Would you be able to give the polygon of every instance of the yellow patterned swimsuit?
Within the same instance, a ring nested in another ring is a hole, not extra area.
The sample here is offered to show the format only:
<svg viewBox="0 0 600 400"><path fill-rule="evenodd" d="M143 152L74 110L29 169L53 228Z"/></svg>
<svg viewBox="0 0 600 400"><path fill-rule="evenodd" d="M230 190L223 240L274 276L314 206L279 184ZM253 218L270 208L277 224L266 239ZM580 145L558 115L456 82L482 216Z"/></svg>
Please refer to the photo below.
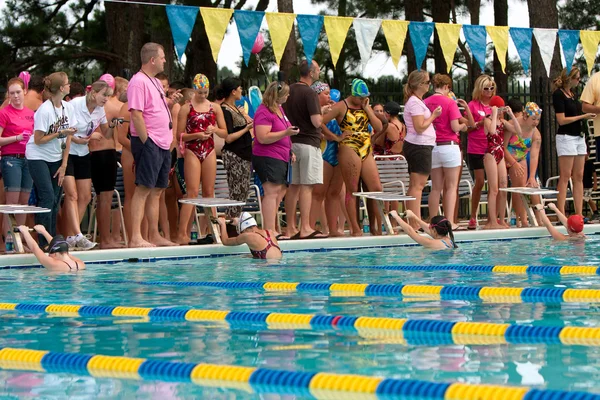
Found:
<svg viewBox="0 0 600 400"><path fill-rule="evenodd" d="M367 113L362 109L350 109L344 99L347 109L346 113L340 124L341 132L348 131L352 132L352 134L341 142L341 144L348 146L356 152L359 157L363 160L370 154L371 148L371 135L369 131L369 119Z"/></svg>

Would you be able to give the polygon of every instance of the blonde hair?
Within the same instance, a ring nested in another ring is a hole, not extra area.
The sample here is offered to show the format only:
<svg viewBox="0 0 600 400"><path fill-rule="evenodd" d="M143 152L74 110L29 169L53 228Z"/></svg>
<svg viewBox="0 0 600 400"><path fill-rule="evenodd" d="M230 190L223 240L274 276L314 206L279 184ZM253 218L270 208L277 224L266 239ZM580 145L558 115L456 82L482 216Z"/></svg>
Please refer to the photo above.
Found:
<svg viewBox="0 0 600 400"><path fill-rule="evenodd" d="M566 85L564 84L569 84L574 77L579 74L580 76L580 71L577 67L573 66L570 72L571 73L567 73L567 69L565 68L561 71L560 75L555 78L552 83L553 83L554 90L562 88Z"/></svg>
<svg viewBox="0 0 600 400"><path fill-rule="evenodd" d="M436 74L432 77L432 82L435 89L437 89L441 88L445 86L449 86L449 89L452 89L452 80L449 75L443 74L438 74L440 73Z"/></svg>
<svg viewBox="0 0 600 400"><path fill-rule="evenodd" d="M182 96L180 100L179 99L179 104L183 106L186 102L191 100L194 96L196 94L196 90L195 89L187 88L182 88L181 91Z"/></svg>
<svg viewBox="0 0 600 400"><path fill-rule="evenodd" d="M414 93L420 85L426 81L429 76L429 72L422 70L415 70L409 74L407 82L404 86L404 102L406 103L409 99Z"/></svg>
<svg viewBox="0 0 600 400"><path fill-rule="evenodd" d="M102 80L97 80L99 81L95 81L90 87L90 90L87 92L86 97L87 101L91 101L93 96L98 93L99 93L103 90L106 89L106 91L105 95L107 96L111 96L113 92L112 88L108 85L108 83Z"/></svg>
<svg viewBox="0 0 600 400"><path fill-rule="evenodd" d="M271 112L276 113L279 108L278 100L283 98L289 94L289 86L285 82L281 81L275 81L268 86L263 94L263 100L262 104L266 106Z"/></svg>
<svg viewBox="0 0 600 400"><path fill-rule="evenodd" d="M494 89L492 92L492 96L495 96L497 88L495 82L491 76L485 74L481 74L475 81L474 88L472 94L472 100L481 100L481 95L483 91L484 87L486 87L490 82L494 84Z"/></svg>
<svg viewBox="0 0 600 400"><path fill-rule="evenodd" d="M51 74L44 78L44 88L45 92L52 94L56 94L60 89L60 87L65 85L66 81L68 81L68 77L66 73L61 71L62 72L56 72Z"/></svg>

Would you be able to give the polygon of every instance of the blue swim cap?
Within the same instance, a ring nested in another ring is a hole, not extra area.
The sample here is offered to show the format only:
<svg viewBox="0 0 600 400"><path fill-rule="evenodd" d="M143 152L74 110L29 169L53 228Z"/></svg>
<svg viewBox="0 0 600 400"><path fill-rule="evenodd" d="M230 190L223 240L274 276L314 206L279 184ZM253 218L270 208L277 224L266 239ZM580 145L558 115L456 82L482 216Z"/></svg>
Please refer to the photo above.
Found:
<svg viewBox="0 0 600 400"><path fill-rule="evenodd" d="M359 97L367 97L370 95L369 90L365 82L361 79L356 78L352 81L351 92L352 96Z"/></svg>
<svg viewBox="0 0 600 400"><path fill-rule="evenodd" d="M330 89L330 96L331 100L335 102L339 102L341 99L341 94L339 90L337 89Z"/></svg>

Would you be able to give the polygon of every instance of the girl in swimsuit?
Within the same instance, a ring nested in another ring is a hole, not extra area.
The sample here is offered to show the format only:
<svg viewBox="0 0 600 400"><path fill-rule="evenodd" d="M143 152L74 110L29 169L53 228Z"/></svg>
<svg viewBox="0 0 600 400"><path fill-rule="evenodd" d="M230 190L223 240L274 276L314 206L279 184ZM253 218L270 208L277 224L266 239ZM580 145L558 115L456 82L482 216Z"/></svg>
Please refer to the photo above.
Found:
<svg viewBox="0 0 600 400"><path fill-rule="evenodd" d="M18 228L27 245L36 257L42 266L53 271L63 271L72 272L85 269L85 263L80 259L69 254L69 247L64 237L58 235L53 238L47 231L43 225L38 225L34 226L34 230L44 237L49 243L46 249L47 254L40 248L38 244L31 235L27 226L21 225Z"/></svg>
<svg viewBox="0 0 600 400"><path fill-rule="evenodd" d="M184 177L186 188L186 198L197 198L202 184L202 198L214 198L214 188L216 177L216 154L214 150L214 144L213 133L224 139L228 134L222 110L220 106L211 102L207 98L210 86L207 77L198 73L194 78L193 85L196 93L189 105L183 105L179 113L177 126L180 150L184 156ZM194 206L186 204L181 204L177 244L189 244L188 225Z"/></svg>
<svg viewBox="0 0 600 400"><path fill-rule="evenodd" d="M486 174L488 178L488 221L483 229L502 229L510 227L504 219L506 210L506 192L498 189L507 187L507 172L504 157L504 136L505 132L521 134L521 128L514 115L509 107L504 107L504 102L502 98L498 96L494 96L490 101L492 108L492 112L491 119L487 117L484 121L485 132L488 138L488 143L486 153L484 156L484 166ZM507 111L511 119L511 124L503 119L502 116Z"/></svg>
<svg viewBox="0 0 600 400"><path fill-rule="evenodd" d="M236 224L238 231L238 236L231 238L228 236L225 219L221 217L218 220L221 230L222 240L223 245L228 246L234 246L247 244L254 259L282 259L282 252L278 244L276 237L277 233L272 231L259 229L256 221L248 212L243 212Z"/></svg>
<svg viewBox="0 0 600 400"><path fill-rule="evenodd" d="M431 218L431 223L428 224L420 219L410 210L406 211L406 218L413 218L420 225L424 232L428 234L431 238L422 236L406 222L399 217L397 211L393 210L389 214L394 218L405 232L416 242L424 247L435 250L457 249L455 242L451 222L443 216L435 216Z"/></svg>
<svg viewBox="0 0 600 400"><path fill-rule="evenodd" d="M542 111L536 103L531 102L527 104L522 116L516 119L521 127L521 134L513 133L506 131L504 143L506 164L510 178L511 186L516 187L538 187L536 176L540 149L541 147L541 135L537 127L540 121ZM525 207L523 205L520 196L512 196L516 216L521 222L522 227L528 227L528 220ZM542 200L534 196L531 201L536 204ZM528 167L528 158L529 156L530 162Z"/></svg>
<svg viewBox="0 0 600 400"><path fill-rule="evenodd" d="M358 220L356 197L351 194L358 191L359 178L366 184L368 191L382 191L382 188L376 164L371 151L371 136L368 128L369 122L375 131L382 131L382 122L374 113L369 104L369 93L366 84L360 78L352 81L352 95L343 101L333 106L331 111L323 116L324 125L335 118L338 122L341 130L350 132L348 136L339 143L338 158L347 192L345 201L350 221L352 236L363 236ZM380 234L380 228L371 230L371 234Z"/></svg>

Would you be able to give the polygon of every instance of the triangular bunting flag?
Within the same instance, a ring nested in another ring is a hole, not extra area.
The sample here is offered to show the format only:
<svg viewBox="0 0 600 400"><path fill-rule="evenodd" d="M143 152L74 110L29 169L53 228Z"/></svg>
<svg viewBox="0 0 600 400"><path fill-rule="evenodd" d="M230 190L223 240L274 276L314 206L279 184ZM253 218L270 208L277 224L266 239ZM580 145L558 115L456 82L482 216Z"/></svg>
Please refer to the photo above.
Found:
<svg viewBox="0 0 600 400"><path fill-rule="evenodd" d="M508 46L508 38L509 28L506 26L487 26L486 28L487 32L490 36L494 45L495 50L501 65L502 72L505 72L506 65L506 61Z"/></svg>
<svg viewBox="0 0 600 400"><path fill-rule="evenodd" d="M444 55L447 67L447 72L450 73L454 58L455 53L457 48L457 44L460 36L460 32L462 25L458 24L439 23L435 23L436 28L440 42L440 46Z"/></svg>
<svg viewBox="0 0 600 400"><path fill-rule="evenodd" d="M234 13L234 18L238 31L243 52L243 56L245 64L248 65L252 49L259 31L265 13L261 11L235 10Z"/></svg>
<svg viewBox="0 0 600 400"><path fill-rule="evenodd" d="M383 20L382 25L383 31L387 42L391 57L395 67L398 68L399 63L402 53L409 23L408 21L388 20Z"/></svg>
<svg viewBox="0 0 600 400"><path fill-rule="evenodd" d="M333 64L335 68L348 32L349 28L352 23L353 19L352 17L344 17L324 16L324 24L329 44Z"/></svg>
<svg viewBox="0 0 600 400"><path fill-rule="evenodd" d="M198 7L168 5L166 5L166 10L177 54L180 61L185 52L188 43L193 29L198 12Z"/></svg>
<svg viewBox="0 0 600 400"><path fill-rule="evenodd" d="M573 64L576 51L580 36L580 32L576 30L559 30L558 34L562 49L563 55L565 59L565 65L569 74Z"/></svg>
<svg viewBox="0 0 600 400"><path fill-rule="evenodd" d="M550 70L556 42L557 34L558 29L551 29L533 28L533 34L540 51L540 54L546 70L548 78L550 76Z"/></svg>
<svg viewBox="0 0 600 400"><path fill-rule="evenodd" d="M415 54L417 65L417 69L421 69L424 60L426 55L428 46L431 39L432 33L433 35L434 24L430 22L413 22L411 21L409 25L410 38L412 43Z"/></svg>
<svg viewBox="0 0 600 400"><path fill-rule="evenodd" d="M233 13L233 9L229 9L206 7L200 7L200 12L204 23L212 54L215 64L217 61L221 46L230 20Z"/></svg>
<svg viewBox="0 0 600 400"><path fill-rule="evenodd" d="M600 31L586 31L582 30L580 33L580 37L588 70L588 74L591 75L594 65L600 39Z"/></svg>
<svg viewBox="0 0 600 400"><path fill-rule="evenodd" d="M523 69L526 75L529 73L531 56L532 42L532 36L533 30L530 28L515 28L511 27L509 31L514 44L520 57Z"/></svg>
<svg viewBox="0 0 600 400"><path fill-rule="evenodd" d="M269 29L270 36L277 64L279 65L284 51L290 37L290 33L292 29L296 15L289 13L280 13L266 12L266 18Z"/></svg>
<svg viewBox="0 0 600 400"><path fill-rule="evenodd" d="M297 15L296 20L297 21L299 34L303 44L305 56L309 64L312 62L312 57L314 56L324 21L324 17L321 15Z"/></svg>
<svg viewBox="0 0 600 400"><path fill-rule="evenodd" d="M356 39L361 59L363 71L371 56L372 48L376 37L382 22L380 19L354 19L353 26L355 31Z"/></svg>
<svg viewBox="0 0 600 400"><path fill-rule="evenodd" d="M473 25L463 25L463 32L467 43L473 55L473 57L478 63L482 71L485 70L486 44L487 37L486 30L485 26Z"/></svg>

